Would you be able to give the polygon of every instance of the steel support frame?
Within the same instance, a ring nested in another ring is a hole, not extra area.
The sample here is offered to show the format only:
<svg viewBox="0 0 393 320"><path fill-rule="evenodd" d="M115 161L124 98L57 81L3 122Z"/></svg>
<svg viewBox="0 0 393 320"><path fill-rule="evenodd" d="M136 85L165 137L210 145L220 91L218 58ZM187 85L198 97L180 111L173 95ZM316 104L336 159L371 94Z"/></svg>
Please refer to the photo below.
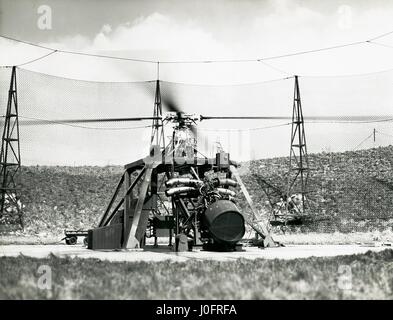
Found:
<svg viewBox="0 0 393 320"><path fill-rule="evenodd" d="M303 212L308 209L307 191L307 187L309 175L309 165L306 139L303 114L300 93L298 76L295 76L294 97L292 117L290 148L289 167L287 185L287 197L294 193L302 193L302 208ZM300 183L300 191L298 186Z"/></svg>
<svg viewBox="0 0 393 320"><path fill-rule="evenodd" d="M144 237L148 223L149 214L149 210L143 210L143 207L151 180L154 164L146 164L145 169L143 174L144 176L140 187L138 199L133 213L132 221L128 221L129 212L125 210L123 215L127 216L127 224L125 224L125 231L124 240L122 245L123 249L133 249L141 247L141 243Z"/></svg>
<svg viewBox="0 0 393 320"><path fill-rule="evenodd" d="M21 169L20 142L19 128L18 111L17 86L16 75L16 66L12 67L10 85L8 95L8 99L4 123L0 156L0 178L1 184L0 188L1 192L0 207L0 218L10 219L18 224L23 230L23 222L22 218L23 214L19 199L20 197L18 186L18 181Z"/></svg>
<svg viewBox="0 0 393 320"><path fill-rule="evenodd" d="M160 82L158 79L156 82L155 100L153 116L154 118L152 126L151 139L150 143L152 147L154 145L160 146L160 150L163 151L165 148L165 142L164 129L162 117L162 106L161 99Z"/></svg>
<svg viewBox="0 0 393 320"><path fill-rule="evenodd" d="M113 218L123 205L122 236L122 248L126 247L130 235L131 223L133 223L130 218L135 215L134 209L132 206L133 192L138 182L145 176L146 170L145 166L134 179L131 178L132 173L128 170L125 171L119 181L112 197L108 206L99 222L98 228L100 228L108 226ZM115 201L117 198L122 188L124 186L124 194L116 205L114 206ZM146 196L146 192L142 201L142 207ZM137 203L136 207L139 208Z"/></svg>
<svg viewBox="0 0 393 320"><path fill-rule="evenodd" d="M240 177L240 175L234 165L230 165L230 171L239 185L241 190L244 195L247 202L252 212L251 220L245 213L243 216L246 222L262 239L262 247L276 247L280 245L273 240L271 233L266 224L262 220L258 218L259 216L257 209L256 209L252 199L247 190L243 182Z"/></svg>
<svg viewBox="0 0 393 320"><path fill-rule="evenodd" d="M286 195L281 191L281 189L275 186L267 180L264 178L256 175L255 178L259 186L261 187L267 198L271 207L273 208L280 199L281 198L285 199Z"/></svg>

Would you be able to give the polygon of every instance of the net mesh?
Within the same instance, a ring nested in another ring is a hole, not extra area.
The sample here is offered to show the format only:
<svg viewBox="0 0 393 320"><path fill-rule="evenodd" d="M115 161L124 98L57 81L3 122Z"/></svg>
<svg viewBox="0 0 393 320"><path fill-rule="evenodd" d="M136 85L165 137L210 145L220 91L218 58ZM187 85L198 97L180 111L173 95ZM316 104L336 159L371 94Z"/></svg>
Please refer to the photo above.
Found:
<svg viewBox="0 0 393 320"><path fill-rule="evenodd" d="M97 82L68 79L17 68L17 81L21 152L25 175L23 195L27 213L25 217L39 217L43 211L56 216L58 211L68 218L60 219L60 226L93 223L94 219L85 217L96 216L103 211L121 171L121 167L108 167L108 165L122 165L143 157L147 154L150 142L150 121L132 122L60 124L52 121L70 119L137 117L153 115L155 81L131 82ZM334 77L299 77L304 117L323 116L375 116L375 122L366 121L362 118L355 122L344 122L307 120L305 126L310 165L309 192L311 222L293 229L303 231L345 232L378 230L391 228L393 224L392 208L393 204L393 170L392 124L377 117L390 116L393 99L392 89L393 71L372 74ZM203 138L199 146L200 153L211 158L219 149L229 152L232 158L243 162L242 175L256 204L261 211L270 210L266 195L255 177L262 176L278 188L285 189L289 161L288 157L291 129L289 119L275 120L205 120L198 125L198 132ZM289 78L250 84L222 85L195 85L161 81L161 95L174 97L180 108L188 113L209 116L292 116L294 78ZM0 100L4 116L10 78L10 69L0 69ZM89 166L79 170L42 166ZM31 125L37 119L52 120L44 125ZM166 132L167 142L171 133L168 126ZM46 192L39 191L44 183ZM65 181L59 179L66 176Z"/></svg>

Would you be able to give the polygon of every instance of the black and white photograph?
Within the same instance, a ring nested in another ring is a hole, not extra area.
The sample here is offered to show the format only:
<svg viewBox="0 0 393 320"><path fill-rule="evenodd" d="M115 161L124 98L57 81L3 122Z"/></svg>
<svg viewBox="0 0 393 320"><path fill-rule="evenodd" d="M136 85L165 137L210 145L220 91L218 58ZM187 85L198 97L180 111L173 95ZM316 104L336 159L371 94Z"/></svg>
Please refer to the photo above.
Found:
<svg viewBox="0 0 393 320"><path fill-rule="evenodd" d="M393 2L388 0L128 0L0 0L0 297L1 301L50 300L106 300L149 301L144 318L163 319L241 318L247 308L246 301L279 300L393 300Z"/></svg>

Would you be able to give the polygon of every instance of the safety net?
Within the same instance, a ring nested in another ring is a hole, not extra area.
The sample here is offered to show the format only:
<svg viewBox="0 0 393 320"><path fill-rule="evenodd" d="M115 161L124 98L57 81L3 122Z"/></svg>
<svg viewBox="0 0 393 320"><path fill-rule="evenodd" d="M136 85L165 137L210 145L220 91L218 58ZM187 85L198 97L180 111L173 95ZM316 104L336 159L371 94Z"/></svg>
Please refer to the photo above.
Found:
<svg viewBox="0 0 393 320"><path fill-rule="evenodd" d="M393 70L360 75L321 77L302 76L298 77L307 146L309 166L308 191L309 211L315 218L309 227L301 226L302 230L347 231L385 229L393 224L393 180L392 113L393 93L391 89ZM61 121L69 119L96 119L142 117L152 117L157 79L129 82L111 82L78 80L41 73L20 67L16 69L16 75L20 133L21 162L30 182L21 183L31 188L24 193L29 193L33 184L44 183L41 175L52 167L84 167L85 177L97 175L89 180L92 185L100 177L117 176L121 170L112 166L120 166L146 156L149 150L152 120L127 122L121 120L108 122L66 123ZM160 81L161 97L171 96L183 112L206 117L221 117L266 116L274 119L219 119L201 120L196 128L203 142L198 145L200 156L213 157L218 150L229 152L231 158L242 163L241 172L259 209L268 211L268 198L256 176L263 177L269 184L286 191L294 99L295 76L284 77L260 82L219 85L215 84L198 84ZM0 93L1 113L5 115L11 72L11 68L1 68L0 73ZM78 205L66 206L67 210L90 210L83 198L90 199L86 188L78 188ZM171 138L171 123L165 126L166 142ZM69 174L69 182L74 185L73 174ZM103 205L110 195L98 201ZM163 115L168 111L163 103ZM102 167L109 169L105 174Z"/></svg>

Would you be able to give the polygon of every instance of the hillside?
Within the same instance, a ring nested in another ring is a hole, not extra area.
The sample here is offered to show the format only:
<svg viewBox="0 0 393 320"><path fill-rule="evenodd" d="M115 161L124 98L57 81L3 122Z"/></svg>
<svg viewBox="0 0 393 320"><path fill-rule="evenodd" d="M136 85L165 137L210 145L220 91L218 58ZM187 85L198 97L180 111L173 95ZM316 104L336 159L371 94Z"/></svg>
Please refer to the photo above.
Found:
<svg viewBox="0 0 393 320"><path fill-rule="evenodd" d="M310 173L308 186L310 203L310 213L318 222L301 228L305 231L309 230L318 231L365 231L390 228L393 224L393 146L340 153L329 153L309 154ZM270 181L275 185L285 189L286 183L286 173L288 169L288 158L276 158L253 161L248 164L248 170L244 170L243 176L256 203L262 206L267 199L258 184L255 177L261 176Z"/></svg>
<svg viewBox="0 0 393 320"><path fill-rule="evenodd" d="M66 228L79 229L89 228L95 225L106 207L123 170L121 166L95 167L56 167L37 166L33 167L22 167L23 178L22 187L24 191L22 201L25 206L24 211L24 219L26 231L36 233L56 233L60 232Z"/></svg>
<svg viewBox="0 0 393 320"><path fill-rule="evenodd" d="M393 146L363 150L354 152L313 154L309 156L311 170L309 182L311 208L310 213L318 219L319 215L329 219L291 229L293 231L318 231L329 232L338 231L347 232L354 231L385 230L393 226ZM57 167L36 166L22 168L23 176L22 183L26 233L58 233L67 228L89 228L95 225L106 206L117 182L122 173L122 167ZM260 209L266 208L266 198L254 176L262 176L278 186L285 186L288 158L275 158L254 161L242 165L241 172L250 193Z"/></svg>

